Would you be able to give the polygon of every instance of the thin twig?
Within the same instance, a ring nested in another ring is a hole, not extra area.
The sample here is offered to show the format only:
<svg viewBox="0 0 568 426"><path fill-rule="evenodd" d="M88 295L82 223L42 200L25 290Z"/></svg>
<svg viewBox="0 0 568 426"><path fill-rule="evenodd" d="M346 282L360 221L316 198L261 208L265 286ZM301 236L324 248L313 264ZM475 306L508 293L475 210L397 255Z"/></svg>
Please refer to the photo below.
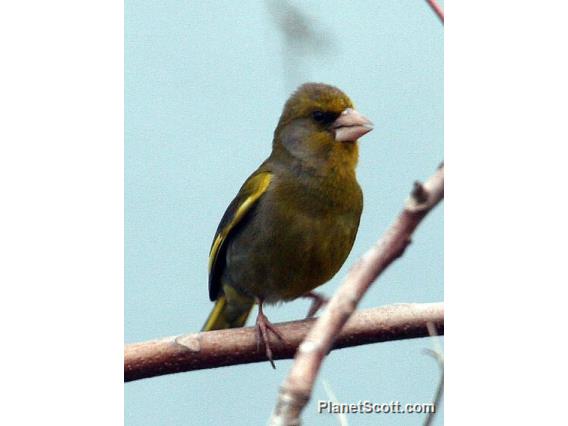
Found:
<svg viewBox="0 0 568 426"><path fill-rule="evenodd" d="M281 0L266 0L265 3L276 27L282 36L282 55L285 79L287 84L291 89L295 89L300 83L306 80L306 72L307 60L316 56L324 56L334 51L335 43L333 34L321 27L320 23L308 15L299 7L289 1Z"/></svg>
<svg viewBox="0 0 568 426"><path fill-rule="evenodd" d="M443 25L444 23L444 13L441 7L437 4L436 0L426 0L429 5L439 18L441 21Z"/></svg>
<svg viewBox="0 0 568 426"><path fill-rule="evenodd" d="M257 362L266 362L265 350L257 349L254 327L236 329L215 331L177 336L152 341L126 345L124 357L124 380L128 381L186 371ZM427 324L432 321L439 333L444 334L443 303L431 304L397 304L360 311L350 319L335 343L334 349L349 347L378 342L428 336ZM275 359L292 358L299 345L316 319L310 319L278 324L277 328L285 338L285 342L275 339L271 344Z"/></svg>
<svg viewBox="0 0 568 426"><path fill-rule="evenodd" d="M324 379L322 379L322 384L324 388L326 394L329 400L330 400L335 404L339 404L339 401L337 397L333 391L329 383ZM339 413L334 413L337 414L338 423L342 426L349 426L348 420L346 414L341 412Z"/></svg>
<svg viewBox="0 0 568 426"><path fill-rule="evenodd" d="M424 425L429 426L432 424L442 398L444 382L444 361L443 354L436 330L433 324L428 324L428 329L430 336L435 337L434 342L435 350L426 350L425 352L434 357L437 361L441 371L441 375L434 399L434 411L430 412L426 418ZM442 25L444 25L444 13L440 6L437 4L436 0L426 0L432 9L434 11L441 21Z"/></svg>
<svg viewBox="0 0 568 426"><path fill-rule="evenodd" d="M430 336L434 338L433 342L434 350L426 349L423 352L432 357L436 360L440 370L440 377L433 402L434 410L428 413L423 426L431 426L438 410L442 399L444 384L444 358L435 324L428 323L427 326Z"/></svg>
<svg viewBox="0 0 568 426"><path fill-rule="evenodd" d="M299 425L301 412L310 398L314 384L324 358L333 346L335 340L367 290L379 275L395 260L401 256L410 243L413 232L428 212L443 199L444 170L442 165L425 184L416 183L410 197L400 215L375 246L368 251L355 265L330 301L321 317L316 321L306 338L299 347L293 364L288 376L281 387L278 400L271 418L270 425Z"/></svg>

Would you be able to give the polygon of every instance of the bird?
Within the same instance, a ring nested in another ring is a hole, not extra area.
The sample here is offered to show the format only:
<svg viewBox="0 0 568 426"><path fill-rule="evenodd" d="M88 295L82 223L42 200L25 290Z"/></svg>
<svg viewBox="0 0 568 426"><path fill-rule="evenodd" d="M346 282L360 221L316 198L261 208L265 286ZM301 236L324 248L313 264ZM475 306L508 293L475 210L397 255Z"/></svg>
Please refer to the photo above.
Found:
<svg viewBox="0 0 568 426"><path fill-rule="evenodd" d="M351 250L355 240L363 207L363 196L355 171L358 160L358 139L373 129L373 123L356 110L350 98L337 87L321 83L304 83L286 101L274 133L271 154L246 180L222 217L212 243L209 256L209 297L215 304L201 331L243 327L255 303L259 307L255 325L257 344L264 343L267 358L275 369L269 341L270 332L280 339L285 340L264 314L263 305L290 301L302 297L314 298L311 314L324 300L313 290L330 280L342 266Z"/></svg>

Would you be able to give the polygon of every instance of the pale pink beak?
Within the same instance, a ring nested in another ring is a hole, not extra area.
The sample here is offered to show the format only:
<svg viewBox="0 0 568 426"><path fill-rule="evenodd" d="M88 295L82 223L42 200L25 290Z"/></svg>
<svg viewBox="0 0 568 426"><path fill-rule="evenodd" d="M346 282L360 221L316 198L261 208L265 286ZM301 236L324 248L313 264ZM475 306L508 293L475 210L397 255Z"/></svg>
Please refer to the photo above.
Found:
<svg viewBox="0 0 568 426"><path fill-rule="evenodd" d="M346 108L335 121L332 126L335 131L335 139L340 142L355 142L359 138L373 130L373 123L368 119L357 111L351 108Z"/></svg>

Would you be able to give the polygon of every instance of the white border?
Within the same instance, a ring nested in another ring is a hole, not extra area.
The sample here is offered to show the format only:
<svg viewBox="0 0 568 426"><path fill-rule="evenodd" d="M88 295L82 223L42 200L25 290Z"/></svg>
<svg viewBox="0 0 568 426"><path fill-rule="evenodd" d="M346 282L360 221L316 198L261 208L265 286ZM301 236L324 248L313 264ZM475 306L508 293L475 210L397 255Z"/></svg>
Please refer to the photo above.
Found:
<svg viewBox="0 0 568 426"><path fill-rule="evenodd" d="M558 1L500 1L448 2L446 9L445 91L446 131L445 253L446 269L446 374L445 415L448 425L511 424L558 424L565 421L568 346L565 341L567 320L566 302L568 298L566 214L568 90L566 3Z"/></svg>
<svg viewBox="0 0 568 426"><path fill-rule="evenodd" d="M66 1L4 2L0 14L0 39L2 43L0 178L2 189L0 232L2 242L0 316L2 331L2 397L1 424L110 425L122 422L123 264L123 6L121 1L78 2Z"/></svg>

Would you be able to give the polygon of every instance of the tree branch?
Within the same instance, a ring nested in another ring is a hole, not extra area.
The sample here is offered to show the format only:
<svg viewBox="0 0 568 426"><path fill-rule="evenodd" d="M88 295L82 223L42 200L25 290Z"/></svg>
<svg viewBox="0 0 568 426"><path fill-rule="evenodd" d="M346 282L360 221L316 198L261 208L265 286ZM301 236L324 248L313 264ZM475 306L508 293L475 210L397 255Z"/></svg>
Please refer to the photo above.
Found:
<svg viewBox="0 0 568 426"><path fill-rule="evenodd" d="M443 394L444 384L444 364L443 355L437 353L432 351L427 351L426 353L435 358L438 364L440 371L440 377L433 402L433 406L435 407L435 411L430 411L428 414L424 423L424 426L431 426L437 413L440 409Z"/></svg>
<svg viewBox="0 0 568 426"><path fill-rule="evenodd" d="M437 4L436 0L426 0L429 5L436 14L443 24L444 24L444 13L441 7Z"/></svg>
<svg viewBox="0 0 568 426"><path fill-rule="evenodd" d="M299 347L294 362L288 376L281 387L278 400L271 418L270 425L299 425L301 412L309 400L318 373L324 358L333 346L335 340L365 293L378 276L395 260L401 256L410 243L413 232L428 212L443 199L444 189L444 169L442 164L437 171L425 184L415 183L411 195L399 216L376 245L367 252L352 268L345 280L331 299L326 309L310 330L306 338Z"/></svg>
<svg viewBox="0 0 568 426"><path fill-rule="evenodd" d="M124 356L124 374L125 382L167 374L232 365L267 361L264 349L257 350L254 327L237 329L222 330L171 337L153 341L126 345ZM429 336L428 323L433 323L438 333L444 333L443 303L430 304L397 304L360 311L353 315L335 342L334 349L349 347L378 342ZM279 324L277 329L285 336L286 342L275 339L271 344L275 359L292 358L298 347L316 319L315 318Z"/></svg>

